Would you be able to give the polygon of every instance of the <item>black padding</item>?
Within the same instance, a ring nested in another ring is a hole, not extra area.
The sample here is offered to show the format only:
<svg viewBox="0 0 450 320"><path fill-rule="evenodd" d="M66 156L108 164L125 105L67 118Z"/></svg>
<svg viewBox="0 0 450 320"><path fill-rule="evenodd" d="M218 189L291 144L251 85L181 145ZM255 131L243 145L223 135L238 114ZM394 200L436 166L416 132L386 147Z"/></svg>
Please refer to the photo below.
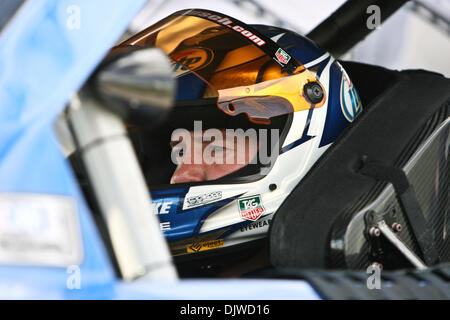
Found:
<svg viewBox="0 0 450 320"><path fill-rule="evenodd" d="M377 179L362 175L357 172L361 165L361 160L365 155L371 160L394 166L402 153L431 116L436 112L450 103L450 80L440 75L419 70L399 72L357 63L342 62L359 93L364 104L362 113L351 126L344 131L338 139L319 160L304 179L300 182L284 202L275 215L269 231L270 257L272 264L279 267L316 268L326 268L328 238L333 222L340 212L354 204L362 195L368 193L377 184ZM375 87L376 94L371 94L370 87ZM365 76L379 74L379 77Z"/></svg>
<svg viewBox="0 0 450 320"><path fill-rule="evenodd" d="M372 177L378 180L388 181L392 183L396 191L399 195L403 194L410 186L409 182L405 173L401 168L397 168L392 166L387 166L379 163L373 162L368 162L363 165L359 171L359 173Z"/></svg>

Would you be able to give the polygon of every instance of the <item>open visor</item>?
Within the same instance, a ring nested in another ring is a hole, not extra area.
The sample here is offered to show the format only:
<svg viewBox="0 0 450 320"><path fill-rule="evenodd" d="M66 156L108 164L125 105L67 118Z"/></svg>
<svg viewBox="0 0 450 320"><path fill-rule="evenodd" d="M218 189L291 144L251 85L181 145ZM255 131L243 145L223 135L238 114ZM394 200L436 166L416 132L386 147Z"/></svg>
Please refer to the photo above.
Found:
<svg viewBox="0 0 450 320"><path fill-rule="evenodd" d="M245 113L251 122L262 124L269 124L272 117L322 106L326 98L324 94L319 102L312 103L304 92L304 85L313 81L323 88L314 74L308 70L299 62L273 41L249 26L225 15L205 10L184 10L173 14L131 38L119 46L154 46L163 50L173 61L173 69L178 81L177 105L190 105L189 101L215 97L218 108L231 117Z"/></svg>

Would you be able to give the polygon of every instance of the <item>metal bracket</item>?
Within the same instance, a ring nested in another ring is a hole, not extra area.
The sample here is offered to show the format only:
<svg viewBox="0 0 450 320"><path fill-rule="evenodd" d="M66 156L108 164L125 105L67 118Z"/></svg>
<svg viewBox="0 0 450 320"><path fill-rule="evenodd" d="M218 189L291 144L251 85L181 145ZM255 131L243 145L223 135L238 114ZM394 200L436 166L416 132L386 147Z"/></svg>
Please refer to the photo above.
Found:
<svg viewBox="0 0 450 320"><path fill-rule="evenodd" d="M433 233L426 220L425 219L415 193L414 189L410 184L407 176L403 169L364 159L364 163L359 172L364 175L380 180L392 183L395 190L398 201L405 215L425 261L430 265L437 263L439 260L439 255L434 245Z"/></svg>
<svg viewBox="0 0 450 320"><path fill-rule="evenodd" d="M417 269L422 270L428 268L421 259L407 246L403 242L391 229L383 219L377 223L377 227L386 238L406 257Z"/></svg>

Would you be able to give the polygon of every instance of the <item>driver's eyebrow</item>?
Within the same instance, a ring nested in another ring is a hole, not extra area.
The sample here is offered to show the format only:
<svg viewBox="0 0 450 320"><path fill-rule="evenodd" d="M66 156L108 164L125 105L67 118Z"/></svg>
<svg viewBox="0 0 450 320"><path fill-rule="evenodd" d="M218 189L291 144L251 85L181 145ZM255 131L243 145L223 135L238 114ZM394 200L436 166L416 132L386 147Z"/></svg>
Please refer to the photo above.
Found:
<svg viewBox="0 0 450 320"><path fill-rule="evenodd" d="M184 142L184 140L178 140L176 141L170 141L169 143L171 149L172 147L172 149L179 144ZM202 145L209 144L213 143L208 141L203 141L200 139L195 140L198 141L202 143Z"/></svg>

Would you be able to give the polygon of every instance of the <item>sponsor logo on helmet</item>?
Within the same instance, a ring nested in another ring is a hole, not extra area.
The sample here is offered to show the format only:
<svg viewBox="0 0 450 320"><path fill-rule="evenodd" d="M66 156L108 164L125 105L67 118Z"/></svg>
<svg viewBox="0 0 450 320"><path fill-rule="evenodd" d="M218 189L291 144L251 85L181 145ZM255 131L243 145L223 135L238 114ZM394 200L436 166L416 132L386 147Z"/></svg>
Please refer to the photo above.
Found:
<svg viewBox="0 0 450 320"><path fill-rule="evenodd" d="M216 239L218 240L214 240L199 242L194 243L186 246L186 251L189 253L193 253L197 252L204 251L221 247L224 245L224 239Z"/></svg>
<svg viewBox="0 0 450 320"><path fill-rule="evenodd" d="M227 17L223 17L214 13L203 11L197 10L193 10L188 13L191 15L201 17L215 22L231 29L239 33L250 40L254 43L259 46L263 46L266 42L256 35L250 31L243 27L237 24L234 24L234 22L231 18Z"/></svg>
<svg viewBox="0 0 450 320"><path fill-rule="evenodd" d="M240 228L240 232L245 232L263 227L268 226L270 225L272 220L270 219L266 219L268 220L260 220L256 222L252 223L249 224Z"/></svg>
<svg viewBox="0 0 450 320"><path fill-rule="evenodd" d="M210 64L213 59L214 55L210 49L206 48L192 48L179 51L171 55L171 59L174 61L172 65L173 67L173 71L176 76L180 76L191 71L199 70L205 67Z"/></svg>
<svg viewBox="0 0 450 320"><path fill-rule="evenodd" d="M214 191L216 192L212 192L204 194L194 196L186 198L187 208L191 208L207 204L208 203L218 200L222 198L222 192L220 191Z"/></svg>
<svg viewBox="0 0 450 320"><path fill-rule="evenodd" d="M151 205L153 208L155 214L169 214L174 205L173 201L164 201L166 202L158 201L156 200L151 203Z"/></svg>
<svg viewBox="0 0 450 320"><path fill-rule="evenodd" d="M264 207L263 207L260 195L254 195L256 196L245 197L247 198L238 199L238 206L241 217L246 220L255 221L262 215L265 211Z"/></svg>
<svg viewBox="0 0 450 320"><path fill-rule="evenodd" d="M360 99L355 88L344 70L342 70L343 74L341 84L341 95L340 93L341 107L342 111L345 117L349 122L353 122L356 117L360 112L362 108Z"/></svg>
<svg viewBox="0 0 450 320"><path fill-rule="evenodd" d="M281 48L280 48L275 52L276 61L283 66L289 62L291 58L291 56Z"/></svg>

